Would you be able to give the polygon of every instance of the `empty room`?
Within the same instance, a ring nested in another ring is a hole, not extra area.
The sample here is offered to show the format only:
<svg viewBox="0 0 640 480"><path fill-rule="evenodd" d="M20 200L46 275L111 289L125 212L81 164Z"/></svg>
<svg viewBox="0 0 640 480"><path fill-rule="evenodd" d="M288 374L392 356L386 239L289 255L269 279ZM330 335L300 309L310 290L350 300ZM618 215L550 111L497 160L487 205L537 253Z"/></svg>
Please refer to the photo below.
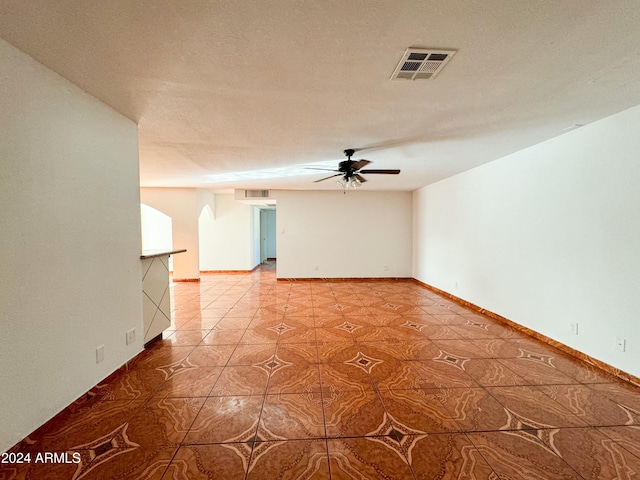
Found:
<svg viewBox="0 0 640 480"><path fill-rule="evenodd" d="M635 2L562 1L318 1L84 2L76 0L0 1L0 344L0 479L537 479L630 479L640 475L640 44L640 11Z"/></svg>

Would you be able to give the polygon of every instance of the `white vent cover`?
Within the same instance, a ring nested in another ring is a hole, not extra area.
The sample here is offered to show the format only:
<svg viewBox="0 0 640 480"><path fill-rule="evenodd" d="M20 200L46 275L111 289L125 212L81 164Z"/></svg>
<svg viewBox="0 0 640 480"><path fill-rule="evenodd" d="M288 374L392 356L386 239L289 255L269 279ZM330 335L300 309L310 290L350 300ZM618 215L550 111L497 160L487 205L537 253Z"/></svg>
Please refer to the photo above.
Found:
<svg viewBox="0 0 640 480"><path fill-rule="evenodd" d="M270 191L268 190L245 190L244 193L245 193L244 197L247 198L270 198Z"/></svg>
<svg viewBox="0 0 640 480"><path fill-rule="evenodd" d="M409 48L405 52L394 72L391 78L393 80L397 79L412 80L422 80L433 79L456 52L453 50L446 50L424 49Z"/></svg>

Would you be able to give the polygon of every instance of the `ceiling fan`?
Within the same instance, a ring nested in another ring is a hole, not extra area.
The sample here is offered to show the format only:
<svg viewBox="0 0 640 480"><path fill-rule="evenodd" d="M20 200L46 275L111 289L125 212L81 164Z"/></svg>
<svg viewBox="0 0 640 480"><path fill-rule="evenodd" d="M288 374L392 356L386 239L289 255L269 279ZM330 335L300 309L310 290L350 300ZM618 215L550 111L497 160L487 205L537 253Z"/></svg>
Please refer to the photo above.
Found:
<svg viewBox="0 0 640 480"><path fill-rule="evenodd" d="M357 188L363 183L367 181L362 175L371 174L400 174L400 169L364 169L362 168L373 162L363 159L355 161L350 159L356 151L353 149L346 149L343 153L347 156L347 160L341 161L338 165L338 169L327 169L308 167L309 169L322 170L326 170L339 173L314 181L313 183L317 183L335 177L343 177L337 182L340 187L345 189L350 188Z"/></svg>

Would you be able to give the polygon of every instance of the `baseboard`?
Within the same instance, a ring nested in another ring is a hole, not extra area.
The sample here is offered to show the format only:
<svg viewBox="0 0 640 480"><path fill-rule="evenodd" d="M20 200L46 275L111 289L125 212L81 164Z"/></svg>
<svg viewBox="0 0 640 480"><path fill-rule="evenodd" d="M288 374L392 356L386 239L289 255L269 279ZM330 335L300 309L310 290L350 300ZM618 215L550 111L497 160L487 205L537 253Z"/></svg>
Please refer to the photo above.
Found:
<svg viewBox="0 0 640 480"><path fill-rule="evenodd" d="M414 278L413 281L425 288L429 290L453 301L464 307L504 323L517 330L541 341L606 372L620 379L640 387L640 378L629 373L623 371L613 366L555 340L520 324L465 300L431 285L420 281Z"/></svg>
<svg viewBox="0 0 640 480"><path fill-rule="evenodd" d="M200 278L172 278L170 279L174 282L200 282Z"/></svg>
<svg viewBox="0 0 640 480"><path fill-rule="evenodd" d="M332 283L353 282L364 282L391 281L411 281L414 279L407 277L367 277L345 278L305 278L277 278L277 281L290 282L328 282Z"/></svg>

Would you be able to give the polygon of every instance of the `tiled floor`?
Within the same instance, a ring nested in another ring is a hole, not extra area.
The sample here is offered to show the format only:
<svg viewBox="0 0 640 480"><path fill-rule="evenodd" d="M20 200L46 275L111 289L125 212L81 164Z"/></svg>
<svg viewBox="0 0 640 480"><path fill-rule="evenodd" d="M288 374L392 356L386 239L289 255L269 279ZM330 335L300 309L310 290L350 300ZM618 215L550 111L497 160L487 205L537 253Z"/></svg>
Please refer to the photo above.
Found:
<svg viewBox="0 0 640 480"><path fill-rule="evenodd" d="M340 282L276 282L273 264L251 274L205 275L199 283L173 284L174 326L164 340L142 354L129 371L95 390L94 399L75 405L20 444L18 451L80 452L81 464L32 465L30 469L0 468L0 478L69 479L304 479L589 479L640 478L640 390L609 376L487 318L471 312L408 281Z"/></svg>

